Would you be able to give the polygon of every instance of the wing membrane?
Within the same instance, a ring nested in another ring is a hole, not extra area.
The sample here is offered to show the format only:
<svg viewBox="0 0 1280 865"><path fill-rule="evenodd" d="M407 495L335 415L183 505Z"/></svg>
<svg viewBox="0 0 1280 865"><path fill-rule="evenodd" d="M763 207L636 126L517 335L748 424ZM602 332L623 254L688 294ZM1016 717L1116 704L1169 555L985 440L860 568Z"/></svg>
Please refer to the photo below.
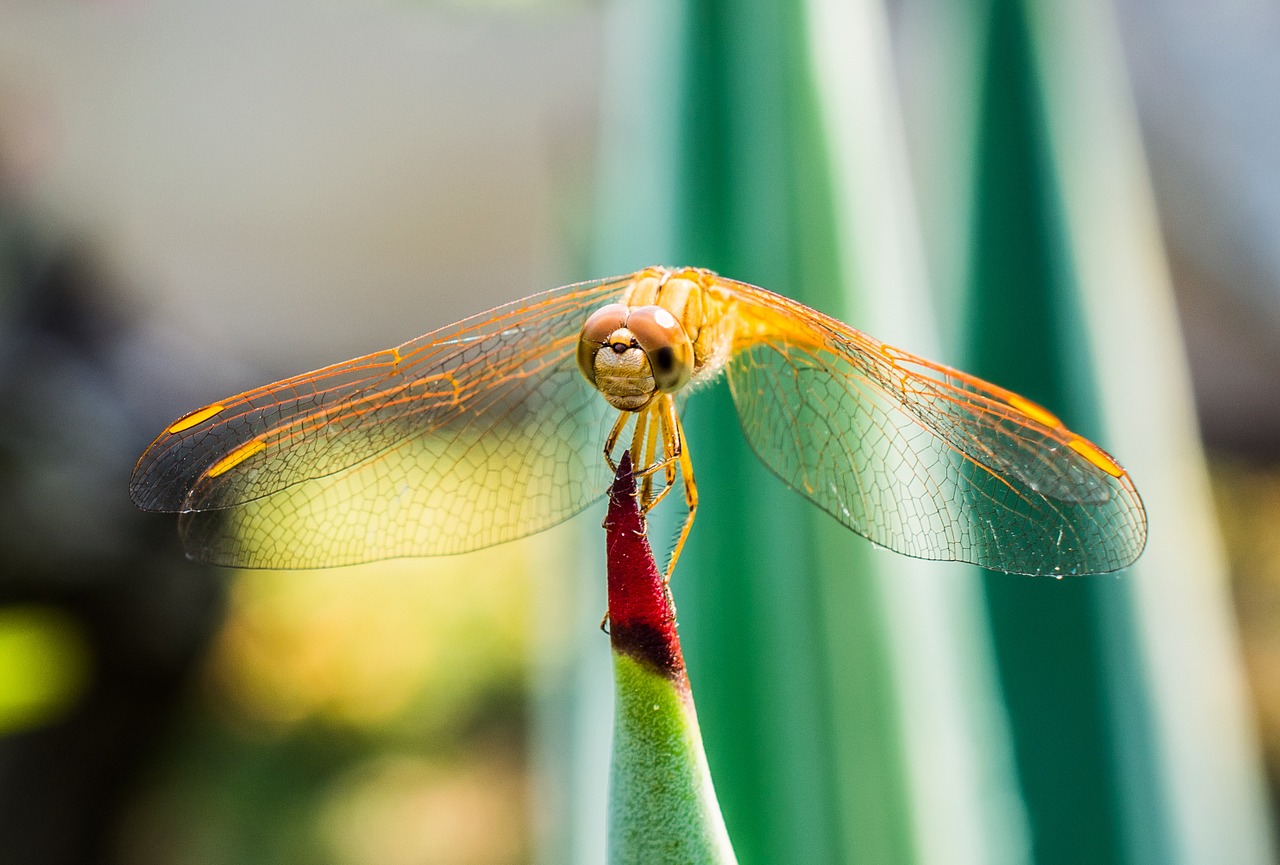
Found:
<svg viewBox="0 0 1280 865"><path fill-rule="evenodd" d="M183 511L181 527L191 554L216 563L249 567L318 567L410 555L450 554L483 547L544 529L583 509L607 489L607 468L598 454L613 414L577 371L573 358L582 322L589 310L619 296L625 280L577 284L523 299L431 333L404 345L247 392L190 415L198 421L187 428L179 420L143 454L130 484L134 502L147 509Z"/></svg>
<svg viewBox="0 0 1280 865"><path fill-rule="evenodd" d="M745 433L760 458L781 478L852 529L886 548L921 558L964 561L1003 571L1031 574L1070 574L1114 571L1134 561L1146 543L1146 519L1142 503L1128 475L1102 451L1070 431L1044 409L994 385L896 349L795 302L746 284L725 282L739 300L739 313L751 323L728 366L728 377Z"/></svg>

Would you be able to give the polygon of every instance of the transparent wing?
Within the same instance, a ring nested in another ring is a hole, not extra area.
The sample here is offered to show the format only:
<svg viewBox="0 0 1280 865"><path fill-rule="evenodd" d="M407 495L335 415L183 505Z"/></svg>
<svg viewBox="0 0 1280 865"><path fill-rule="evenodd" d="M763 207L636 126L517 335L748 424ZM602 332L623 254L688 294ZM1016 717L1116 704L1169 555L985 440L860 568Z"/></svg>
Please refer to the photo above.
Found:
<svg viewBox="0 0 1280 865"><path fill-rule="evenodd" d="M400 556L450 554L481 548L542 530L578 512L604 493L610 476L599 451L615 414L577 371L574 355L581 325L589 311L620 296L625 279L575 285L531 296L441 329L398 347L298 376L224 400L177 421L148 448L135 468L130 487L134 503L149 510L182 511L181 529L190 554L223 565L284 568L333 566Z"/></svg>
<svg viewBox="0 0 1280 865"><path fill-rule="evenodd" d="M964 561L1003 571L1037 575L1110 572L1132 563L1146 544L1146 515L1131 478L1101 449L1071 431L1045 409L1006 390L896 349L793 301L751 286L724 280L722 285L737 297L741 336L727 373L745 433L756 453L777 475L849 527L884 547L920 558Z"/></svg>

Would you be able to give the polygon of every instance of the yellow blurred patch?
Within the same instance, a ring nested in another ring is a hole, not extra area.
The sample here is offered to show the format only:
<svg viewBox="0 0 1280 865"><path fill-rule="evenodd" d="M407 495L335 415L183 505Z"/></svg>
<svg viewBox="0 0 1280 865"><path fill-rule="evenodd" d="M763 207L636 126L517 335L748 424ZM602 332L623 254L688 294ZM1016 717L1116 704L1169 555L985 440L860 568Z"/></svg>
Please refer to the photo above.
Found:
<svg viewBox="0 0 1280 865"><path fill-rule="evenodd" d="M345 568L304 571L245 571L236 579L228 621L216 645L210 670L220 701L243 720L278 730L315 718L370 731L384 727L412 710L416 724L444 724L486 684L518 687L528 672L532 570L555 560L556 531L461 556L390 561Z"/></svg>
<svg viewBox="0 0 1280 865"><path fill-rule="evenodd" d="M64 713L84 688L89 665L89 653L81 627L75 619L57 608L34 605L0 607L0 736L47 723Z"/></svg>
<svg viewBox="0 0 1280 865"><path fill-rule="evenodd" d="M339 865L422 865L428 863L463 865L524 861L527 856L527 816L529 812L522 765L516 757L499 749L464 765L449 765L409 755L381 757L356 767L334 786L320 815L319 833Z"/></svg>

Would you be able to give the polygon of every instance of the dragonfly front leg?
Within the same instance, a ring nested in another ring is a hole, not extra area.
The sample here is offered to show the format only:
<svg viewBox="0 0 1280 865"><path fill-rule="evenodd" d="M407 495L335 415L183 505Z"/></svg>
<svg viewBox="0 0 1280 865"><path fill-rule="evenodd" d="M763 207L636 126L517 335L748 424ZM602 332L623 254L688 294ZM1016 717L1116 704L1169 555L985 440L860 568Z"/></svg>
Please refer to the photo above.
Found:
<svg viewBox="0 0 1280 865"><path fill-rule="evenodd" d="M669 395L663 394L643 410L641 419L644 423L643 430L638 422L635 436L633 440L633 457L638 454L644 454L646 458L642 468L638 468L635 473L636 478L646 478L666 469L677 462L680 452L680 442L672 435L674 412L674 402ZM657 441L660 437L663 444L663 455L660 460L654 461Z"/></svg>
<svg viewBox="0 0 1280 865"><path fill-rule="evenodd" d="M611 470L617 472L617 465L612 457L612 453L622 432L630 418L632 413L627 411L620 411L617 419L606 439L603 450L605 459Z"/></svg>
<svg viewBox="0 0 1280 865"><path fill-rule="evenodd" d="M638 478L646 478L662 467L672 458L666 455L661 462L653 463L660 426L656 421L661 407L658 399L638 411L621 411L605 441L603 452L606 462L615 473L618 465L612 454L633 416L636 422L631 435L630 451L634 468L633 475Z"/></svg>
<svg viewBox="0 0 1280 865"><path fill-rule="evenodd" d="M654 461L656 454L659 436L662 432L661 423L655 424L651 420L646 431L643 449L643 460L640 465L647 469L655 465ZM656 502L653 495L655 472L650 471L644 474L640 491L640 500L642 511L646 514ZM659 499L662 494L660 490Z"/></svg>
<svg viewBox="0 0 1280 865"><path fill-rule="evenodd" d="M649 469L649 462L645 457L646 451L652 453L650 441L653 417L653 403L651 403L637 413L636 422L633 432L630 451L632 457L633 473L636 478L645 478Z"/></svg>
<svg viewBox="0 0 1280 865"><path fill-rule="evenodd" d="M647 515L671 490L676 478L676 470L682 447L674 421L675 416L673 399L665 394L660 404L654 406L655 422L650 429L650 436L646 449L646 467L643 471L645 481L640 501L643 510ZM659 469L663 472L664 485L655 497L652 493L653 481ZM656 462L652 459L660 436L663 455L661 460Z"/></svg>

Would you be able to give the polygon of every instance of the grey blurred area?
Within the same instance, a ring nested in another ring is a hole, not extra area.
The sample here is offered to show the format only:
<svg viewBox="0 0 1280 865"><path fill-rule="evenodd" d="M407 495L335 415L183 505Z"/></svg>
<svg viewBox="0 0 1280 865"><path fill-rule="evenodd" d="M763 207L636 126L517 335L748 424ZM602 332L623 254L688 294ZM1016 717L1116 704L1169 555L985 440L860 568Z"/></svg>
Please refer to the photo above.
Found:
<svg viewBox="0 0 1280 865"><path fill-rule="evenodd" d="M1203 431L1209 446L1273 460L1280 458L1280 6L1266 0L1228 0L1211 4L1189 0L1117 0L1119 17L1184 328Z"/></svg>
<svg viewBox="0 0 1280 865"><path fill-rule="evenodd" d="M0 154L46 234L84 238L116 277L134 314L150 316L164 339L177 339L190 349L194 376L248 381L243 367L289 372L381 348L521 294L585 276L566 265L564 239L584 230L581 202L593 148L597 15L579 4L536 10L475 4L277 2L279 3L16 3L0 6Z"/></svg>

